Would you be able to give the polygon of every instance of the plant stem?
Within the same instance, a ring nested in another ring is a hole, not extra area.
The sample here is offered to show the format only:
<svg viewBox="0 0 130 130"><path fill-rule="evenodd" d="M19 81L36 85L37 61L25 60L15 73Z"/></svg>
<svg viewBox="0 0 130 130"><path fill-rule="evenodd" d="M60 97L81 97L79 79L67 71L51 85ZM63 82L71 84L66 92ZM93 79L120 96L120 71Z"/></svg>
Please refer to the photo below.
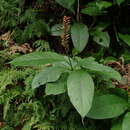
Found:
<svg viewBox="0 0 130 130"><path fill-rule="evenodd" d="M71 66L71 70L73 70L73 68L70 57L68 55L69 65Z"/></svg>
<svg viewBox="0 0 130 130"><path fill-rule="evenodd" d="M77 0L77 22L81 21L80 20L80 0Z"/></svg>

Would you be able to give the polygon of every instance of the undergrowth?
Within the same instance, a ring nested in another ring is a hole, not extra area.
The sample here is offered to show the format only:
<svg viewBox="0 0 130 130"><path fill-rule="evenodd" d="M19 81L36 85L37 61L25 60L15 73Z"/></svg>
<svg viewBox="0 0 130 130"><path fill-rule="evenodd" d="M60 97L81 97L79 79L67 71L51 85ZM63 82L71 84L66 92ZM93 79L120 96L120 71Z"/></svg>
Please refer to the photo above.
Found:
<svg viewBox="0 0 130 130"><path fill-rule="evenodd" d="M0 0L0 130L129 130L130 110L130 65L130 24L129 9L130 4L129 0L90 0L86 1L82 0Z"/></svg>

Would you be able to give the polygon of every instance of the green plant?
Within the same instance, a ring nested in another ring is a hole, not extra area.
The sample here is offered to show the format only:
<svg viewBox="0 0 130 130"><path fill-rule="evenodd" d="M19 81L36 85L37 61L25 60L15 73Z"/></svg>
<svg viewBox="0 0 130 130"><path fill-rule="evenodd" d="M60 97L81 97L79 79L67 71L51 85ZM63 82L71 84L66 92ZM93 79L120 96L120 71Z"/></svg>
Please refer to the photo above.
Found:
<svg viewBox="0 0 130 130"><path fill-rule="evenodd" d="M121 82L121 77L119 73L113 69L107 66L102 65L95 61L96 60L92 57L84 58L82 59L78 57L71 58L69 57L60 55L52 52L38 53L34 52L34 53L22 56L15 59L10 63L17 66L31 66L42 65L51 64L51 66L50 67L46 67L39 73L35 76L32 82L32 89L36 89L42 85L46 85L45 89L46 95L55 95L67 92L69 96L71 102L83 119L86 116L96 119L103 119L116 117L124 113L127 109L127 100L124 99L120 97L108 94L106 94L102 96L96 96L93 100L94 94L94 79L100 76L100 81L109 82L109 80L113 79L118 81ZM112 100L114 104L110 107L117 107L116 111L112 108L111 110L109 105ZM99 110L98 112L97 110L97 106ZM98 86L95 86L95 90L96 88ZM101 107L105 105L103 108ZM93 101L93 106L92 104Z"/></svg>
<svg viewBox="0 0 130 130"><path fill-rule="evenodd" d="M5 39L5 35L2 35L0 43L0 129L5 130L13 130L17 129L28 130L87 130L129 130L129 122L130 118L129 113L129 70L125 64L129 64L130 60L129 48L130 44L130 29L129 6L130 2L127 0L89 0L87 1L81 0L13 0L0 0L0 33L5 34L7 31L11 33L11 39L14 45L23 43L30 46L34 52L20 57L16 57L22 54L11 54L7 52L10 50L11 44L8 43L9 39ZM11 65L8 63L12 60ZM114 68L108 67L109 65ZM65 56L59 54L65 54Z"/></svg>

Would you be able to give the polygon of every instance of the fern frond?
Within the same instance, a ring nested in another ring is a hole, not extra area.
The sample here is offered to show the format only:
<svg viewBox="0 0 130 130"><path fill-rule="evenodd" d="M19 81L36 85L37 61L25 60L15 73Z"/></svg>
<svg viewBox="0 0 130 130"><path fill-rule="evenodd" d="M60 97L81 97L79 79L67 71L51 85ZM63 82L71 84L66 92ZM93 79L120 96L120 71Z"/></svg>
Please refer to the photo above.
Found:
<svg viewBox="0 0 130 130"><path fill-rule="evenodd" d="M54 126L52 125L48 122L44 122L44 123L39 124L34 127L35 128L37 128L39 130L55 130Z"/></svg>
<svg viewBox="0 0 130 130"><path fill-rule="evenodd" d="M24 30L22 37L22 39L27 40L28 40L35 36L37 37L41 37L41 36L46 34L47 32L48 34L49 29L48 25L42 20L35 20L37 21L33 21L33 23L27 25Z"/></svg>
<svg viewBox="0 0 130 130"><path fill-rule="evenodd" d="M33 45L36 49L36 51L50 51L50 48L49 43L43 40L38 40L34 42Z"/></svg>
<svg viewBox="0 0 130 130"><path fill-rule="evenodd" d="M26 69L25 71L21 70L10 69L8 70L4 70L0 72L0 95L3 93L8 85L14 85L15 86L16 85L18 81L20 81L24 79L26 79L27 76L31 74L29 73L32 73L32 70L30 69Z"/></svg>

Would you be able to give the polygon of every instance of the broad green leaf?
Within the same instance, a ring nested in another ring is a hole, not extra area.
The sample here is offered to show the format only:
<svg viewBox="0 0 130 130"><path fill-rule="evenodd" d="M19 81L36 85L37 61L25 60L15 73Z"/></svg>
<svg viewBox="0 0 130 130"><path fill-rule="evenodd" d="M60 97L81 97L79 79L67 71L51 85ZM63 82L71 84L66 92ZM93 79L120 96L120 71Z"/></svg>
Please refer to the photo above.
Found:
<svg viewBox="0 0 130 130"><path fill-rule="evenodd" d="M63 32L63 28L62 30L63 26L62 24L58 24L54 25L51 29L51 35L54 36L61 36Z"/></svg>
<svg viewBox="0 0 130 130"><path fill-rule="evenodd" d="M87 117L89 117L93 119L107 119L117 117L124 113L128 106L127 101L120 97L113 95L112 95L106 94L108 95L96 96L95 96L92 107L91 108L88 114L87 113Z"/></svg>
<svg viewBox="0 0 130 130"><path fill-rule="evenodd" d="M56 2L65 8L66 8L73 12L74 14L74 6L73 6L75 2L75 0L56 0Z"/></svg>
<svg viewBox="0 0 130 130"><path fill-rule="evenodd" d="M71 36L73 43L74 46L77 51L82 52L83 50L86 46L89 38L89 34L87 26L83 24L79 23L76 23L72 26L71 31Z"/></svg>
<svg viewBox="0 0 130 130"><path fill-rule="evenodd" d="M53 83L47 83L45 91L46 95L56 95L61 94L65 92L67 88L67 78L68 74L63 74L59 80Z"/></svg>
<svg viewBox="0 0 130 130"><path fill-rule="evenodd" d="M111 2L104 1L100 1L96 2L98 1L92 1L94 2L89 2L86 7L87 8L82 9L81 12L81 13L86 14L92 16L96 16L104 13L107 12L103 10L109 7L113 5L112 4Z"/></svg>
<svg viewBox="0 0 130 130"><path fill-rule="evenodd" d="M124 52L122 55L122 56L125 61L126 62L130 61L130 55L129 50L128 52Z"/></svg>
<svg viewBox="0 0 130 130"><path fill-rule="evenodd" d="M102 13L100 11L98 8L99 7L94 6L90 6L88 7L87 7L81 10L81 13L86 14L92 16L96 16Z"/></svg>
<svg viewBox="0 0 130 130"><path fill-rule="evenodd" d="M128 100L128 93L125 89L121 88L110 88L109 91L110 94L113 94L121 97L127 100Z"/></svg>
<svg viewBox="0 0 130 130"><path fill-rule="evenodd" d="M96 4L100 10L103 10L104 9L112 6L112 3L107 1L98 1L100 2L96 2Z"/></svg>
<svg viewBox="0 0 130 130"><path fill-rule="evenodd" d="M105 58L103 62L105 64L106 64L110 62L115 62L119 59L114 58L116 57L109 56Z"/></svg>
<svg viewBox="0 0 130 130"><path fill-rule="evenodd" d="M126 1L124 0L116 0L116 3L119 5L123 3L124 2Z"/></svg>
<svg viewBox="0 0 130 130"><path fill-rule="evenodd" d="M94 61L94 58L90 57L89 58L85 58L79 61L79 63L82 67L94 72L97 72L95 73L99 74L103 76L106 76L111 79L115 79L116 80L121 81L121 75L118 73L120 72L118 72L112 68L104 65L102 64L97 63L99 62Z"/></svg>
<svg viewBox="0 0 130 130"><path fill-rule="evenodd" d="M130 112L126 113L126 115L124 117L122 126L122 130L130 130Z"/></svg>
<svg viewBox="0 0 130 130"><path fill-rule="evenodd" d="M49 82L54 82L59 79L62 73L66 71L64 70L66 69L58 67L54 66L55 67L48 67L46 68L35 76L32 83L32 88L34 89Z"/></svg>
<svg viewBox="0 0 130 130"><path fill-rule="evenodd" d="M130 35L126 34L124 34L118 33L119 38L123 41L129 46L130 46Z"/></svg>
<svg viewBox="0 0 130 130"><path fill-rule="evenodd" d="M106 29L106 28L110 26L110 23L106 22L100 22L96 25L97 26L93 28L98 29L102 31Z"/></svg>
<svg viewBox="0 0 130 130"><path fill-rule="evenodd" d="M110 41L110 37L108 33L106 32L100 31L102 30L97 29L93 34L94 37L93 38L94 41L100 45L104 47L109 47Z"/></svg>
<svg viewBox="0 0 130 130"><path fill-rule="evenodd" d="M12 61L10 63L16 66L34 66L47 64L52 63L63 61L64 61L64 56L58 54L53 52L32 52L34 53L27 54L16 58Z"/></svg>
<svg viewBox="0 0 130 130"><path fill-rule="evenodd" d="M112 126L111 130L122 130L122 122L120 121L117 122L112 125Z"/></svg>
<svg viewBox="0 0 130 130"><path fill-rule="evenodd" d="M70 74L68 78L67 83L68 93L70 100L78 112L81 116L83 119L86 116L89 111L91 107L94 93L94 84L92 79L90 75L86 72L82 70L77 70L79 71L75 71Z"/></svg>

